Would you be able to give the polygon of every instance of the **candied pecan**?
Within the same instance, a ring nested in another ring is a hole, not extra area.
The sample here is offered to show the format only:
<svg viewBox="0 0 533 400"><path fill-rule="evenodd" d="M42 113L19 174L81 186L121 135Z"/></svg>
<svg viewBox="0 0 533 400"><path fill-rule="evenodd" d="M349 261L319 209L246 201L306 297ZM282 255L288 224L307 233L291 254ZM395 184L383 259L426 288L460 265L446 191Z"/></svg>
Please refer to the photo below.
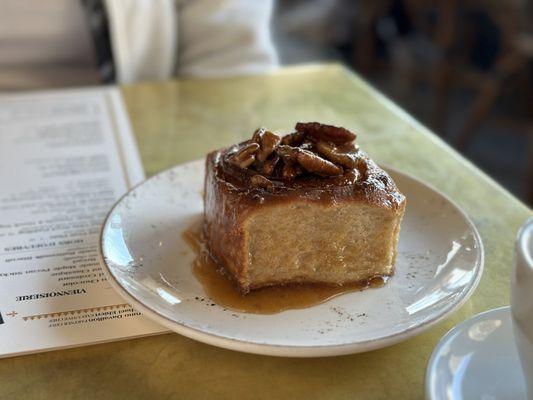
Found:
<svg viewBox="0 0 533 400"><path fill-rule="evenodd" d="M302 132L293 132L295 133L288 134L284 136L281 140L281 144L284 145L297 146L301 145L305 138L305 134Z"/></svg>
<svg viewBox="0 0 533 400"><path fill-rule="evenodd" d="M295 163L290 162L286 162L283 166L281 173L281 175L282 179L290 181L295 179L298 175L301 175L304 171L300 165Z"/></svg>
<svg viewBox="0 0 533 400"><path fill-rule="evenodd" d="M262 188L268 188L273 187L273 182L271 181L267 178L261 175L256 175L252 176L250 181L252 185L252 186Z"/></svg>
<svg viewBox="0 0 533 400"><path fill-rule="evenodd" d="M255 154L260 147L257 143L252 142L243 146L234 154L228 159L230 163L244 169L251 165L255 160Z"/></svg>
<svg viewBox="0 0 533 400"><path fill-rule="evenodd" d="M253 136L252 137L252 141L256 142L256 143L260 144L260 140L263 135L266 131L266 128L262 127L255 129Z"/></svg>
<svg viewBox="0 0 533 400"><path fill-rule="evenodd" d="M257 153L256 157L258 161L263 162L273 153L275 149L279 144L281 140L279 136L269 131L265 131L259 139L260 149Z"/></svg>
<svg viewBox="0 0 533 400"><path fill-rule="evenodd" d="M345 128L322 124L316 122L302 123L300 122L296 124L295 129L299 132L305 133L305 134L318 141L330 141L337 144L341 144L354 141L356 139L356 135Z"/></svg>
<svg viewBox="0 0 533 400"><path fill-rule="evenodd" d="M280 145L275 149L276 153L280 156L286 161L292 161L292 162L296 161L299 149L298 148L287 145Z"/></svg>
<svg viewBox="0 0 533 400"><path fill-rule="evenodd" d="M297 160L300 165L305 169L310 172L323 176L333 176L340 175L344 172L342 168L323 158L307 150L303 150L299 149L297 153Z"/></svg>
<svg viewBox="0 0 533 400"><path fill-rule="evenodd" d="M313 150L315 146L313 142L309 140L304 140L302 144L298 147L305 150Z"/></svg>
<svg viewBox="0 0 533 400"><path fill-rule="evenodd" d="M260 169L261 173L267 176L271 176L273 173L275 169L276 165L280 159L279 155L274 153L263 163Z"/></svg>
<svg viewBox="0 0 533 400"><path fill-rule="evenodd" d="M316 144L316 149L318 153L330 161L348 168L355 168L357 165L357 157L355 147L350 146L346 149L349 151L342 151L334 144L330 142L318 141Z"/></svg>

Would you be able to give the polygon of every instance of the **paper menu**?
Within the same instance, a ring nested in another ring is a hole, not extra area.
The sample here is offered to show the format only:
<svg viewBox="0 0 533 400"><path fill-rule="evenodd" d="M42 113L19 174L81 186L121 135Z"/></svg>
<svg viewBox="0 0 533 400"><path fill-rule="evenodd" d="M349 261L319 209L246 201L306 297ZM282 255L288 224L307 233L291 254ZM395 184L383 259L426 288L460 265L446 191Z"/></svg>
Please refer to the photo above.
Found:
<svg viewBox="0 0 533 400"><path fill-rule="evenodd" d="M0 96L0 357L89 344L158 333L167 331L143 317L117 295L106 281L100 268L97 254L100 226L113 203L132 186L145 178L121 96L116 88L98 88Z"/></svg>

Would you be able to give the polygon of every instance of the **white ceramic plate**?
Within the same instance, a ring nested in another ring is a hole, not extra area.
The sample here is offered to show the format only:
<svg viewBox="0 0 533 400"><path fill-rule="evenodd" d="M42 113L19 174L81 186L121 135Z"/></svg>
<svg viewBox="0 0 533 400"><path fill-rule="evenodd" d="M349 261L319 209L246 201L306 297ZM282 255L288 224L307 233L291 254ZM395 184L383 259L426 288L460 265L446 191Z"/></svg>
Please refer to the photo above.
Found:
<svg viewBox="0 0 533 400"><path fill-rule="evenodd" d="M437 345L429 362L426 374L426 399L431 400L467 400L471 399L494 400L523 400L527 399L525 383L513 335L511 316L509 307L503 307L479 314L459 324L446 334Z"/></svg>
<svg viewBox="0 0 533 400"><path fill-rule="evenodd" d="M483 262L483 248L479 235L469 218L446 197L414 178L391 170L391 174L408 201L407 210L402 224L396 273L384 287L345 294L316 306L269 315L245 314L210 305L196 298L206 297L203 288L192 274L191 263L195 255L182 238L182 232L201 217L203 209L202 196L204 172L203 160L177 166L154 176L133 189L116 204L109 214L102 229L101 246L102 264L110 283L127 302L151 319L183 335L213 345L246 352L282 356L308 357L337 355L366 351L390 345L416 335L454 311L466 301L475 288L482 274Z"/></svg>

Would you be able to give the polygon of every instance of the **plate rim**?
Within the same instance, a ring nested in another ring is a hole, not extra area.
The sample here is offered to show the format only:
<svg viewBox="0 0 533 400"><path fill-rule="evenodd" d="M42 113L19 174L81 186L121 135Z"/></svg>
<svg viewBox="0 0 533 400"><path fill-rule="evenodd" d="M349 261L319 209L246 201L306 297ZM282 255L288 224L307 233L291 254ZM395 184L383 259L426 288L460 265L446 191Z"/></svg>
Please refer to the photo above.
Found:
<svg viewBox="0 0 533 400"><path fill-rule="evenodd" d="M123 200L145 183L171 171L175 169L202 162L204 158L174 165L157 173L135 185L114 202L104 219L100 229L98 245L98 254L101 267L108 281L115 291L135 309L148 318L176 333L195 340L211 345L232 350L255 354L285 357L300 357L304 358L334 356L360 353L387 347L405 340L427 330L455 312L462 307L475 291L483 275L485 254L483 242L475 225L466 212L453 200L437 188L408 173L403 172L386 164L379 164L383 169L408 178L430 189L446 200L458 211L472 231L479 250L476 260L477 272L470 285L460 298L439 314L417 325L391 335L387 335L363 341L349 343L311 346L302 346L259 343L238 339L220 336L197 329L172 320L147 306L132 295L120 285L108 266L104 252L104 234L110 222L110 217Z"/></svg>
<svg viewBox="0 0 533 400"><path fill-rule="evenodd" d="M511 307L507 305L483 311L473 315L463 320L448 330L439 340L432 352L429 360L427 364L424 379L424 392L426 400L438 400L437 394L432 391L431 379L433 375L430 372L433 368L438 356L444 345L450 342L450 338L459 331L463 329L466 325L476 320L483 319L489 315L504 312L511 314ZM511 324L512 325L512 317L510 314Z"/></svg>

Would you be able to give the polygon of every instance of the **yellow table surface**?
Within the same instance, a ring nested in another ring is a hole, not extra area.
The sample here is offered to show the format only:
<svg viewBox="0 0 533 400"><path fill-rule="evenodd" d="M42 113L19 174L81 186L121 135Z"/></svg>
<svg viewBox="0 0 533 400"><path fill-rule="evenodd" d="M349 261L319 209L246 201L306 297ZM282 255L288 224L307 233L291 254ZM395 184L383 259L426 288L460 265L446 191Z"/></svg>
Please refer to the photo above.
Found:
<svg viewBox="0 0 533 400"><path fill-rule="evenodd" d="M485 271L479 286L469 301L457 312L443 322L414 338L390 347L362 354L320 359L293 359L251 355L212 347L175 334L171 334L0 360L0 399L109 399L190 399L203 398L230 399L412 399L423 398L425 369L432 350L444 333L454 325L476 313L509 303L509 284L514 238L519 227L531 213L529 209L407 114L352 73L337 65L283 68L269 75L211 80L182 80L122 87L146 172L150 175L173 165L202 157L208 151L249 137L255 128L262 125L272 128L290 129L296 121L315 120L347 127L359 133L358 142L376 161L391 165L420 178L448 194L472 217L483 239L486 255Z"/></svg>

